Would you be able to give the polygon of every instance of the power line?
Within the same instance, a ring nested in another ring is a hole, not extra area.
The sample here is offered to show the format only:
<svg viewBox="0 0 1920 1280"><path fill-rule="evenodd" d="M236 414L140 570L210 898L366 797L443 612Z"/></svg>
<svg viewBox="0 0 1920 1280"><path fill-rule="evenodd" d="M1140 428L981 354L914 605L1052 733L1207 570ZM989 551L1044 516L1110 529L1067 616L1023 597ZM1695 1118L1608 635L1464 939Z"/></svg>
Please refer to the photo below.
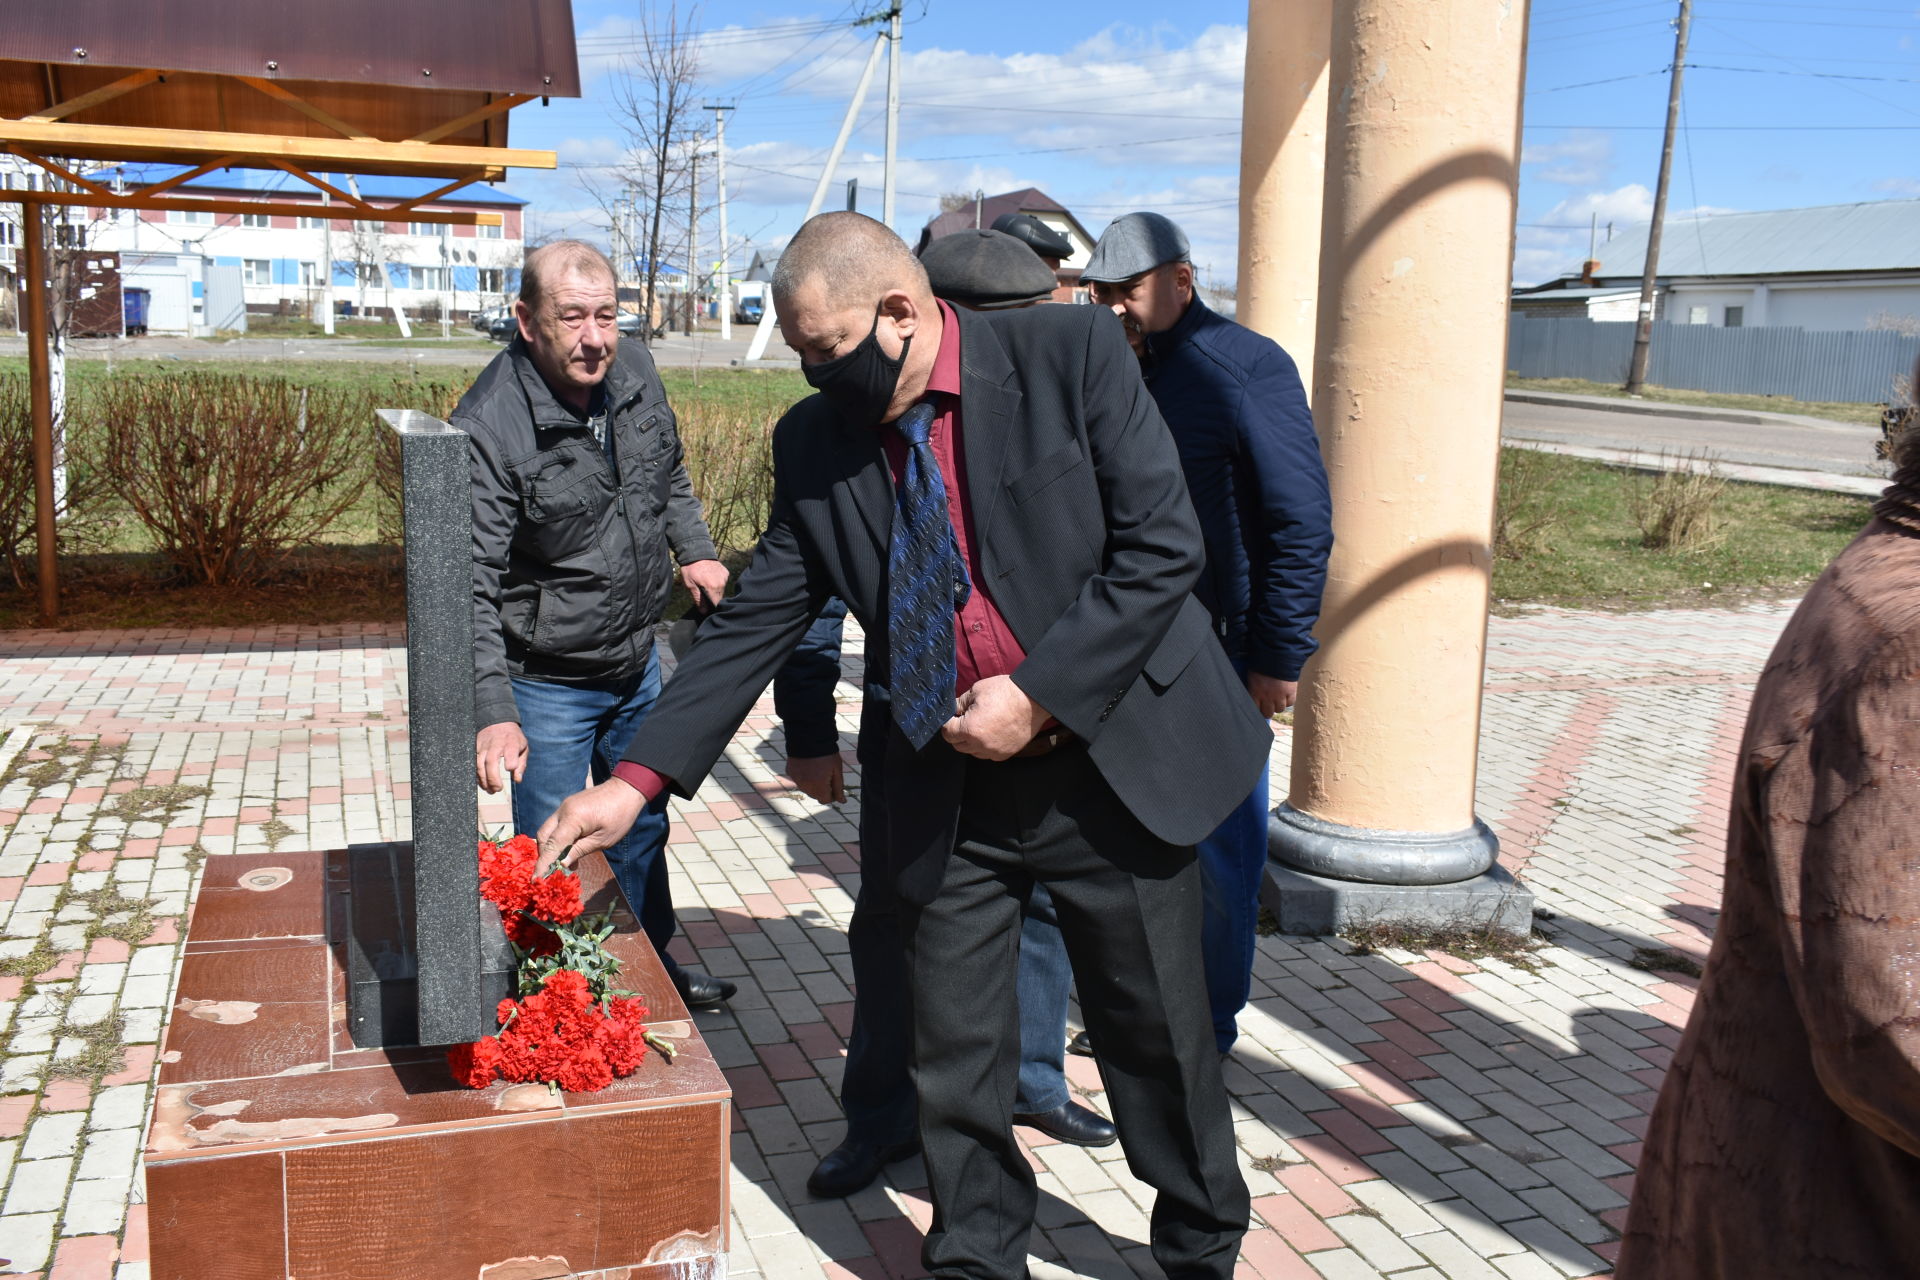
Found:
<svg viewBox="0 0 1920 1280"><path fill-rule="evenodd" d="M1656 70L1539 89L1531 89L1527 91L1528 96L1551 93L1615 83L1668 74L1670 68L1663 67Z"/></svg>

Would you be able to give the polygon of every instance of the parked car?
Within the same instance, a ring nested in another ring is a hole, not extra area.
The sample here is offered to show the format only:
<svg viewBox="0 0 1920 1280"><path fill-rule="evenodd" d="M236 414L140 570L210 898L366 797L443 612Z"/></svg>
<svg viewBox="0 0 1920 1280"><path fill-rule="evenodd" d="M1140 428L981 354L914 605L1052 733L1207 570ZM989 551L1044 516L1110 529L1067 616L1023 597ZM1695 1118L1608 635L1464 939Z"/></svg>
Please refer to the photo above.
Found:
<svg viewBox="0 0 1920 1280"><path fill-rule="evenodd" d="M504 342L509 341L517 331L517 321L512 309L508 309L491 320L487 327L488 336L494 340ZM637 313L622 311L617 314L617 329L622 337L639 339L642 335L642 319ZM656 329L654 337L662 336L663 330Z"/></svg>
<svg viewBox="0 0 1920 1280"><path fill-rule="evenodd" d="M511 317L513 309L509 306L482 309L473 313L471 320L472 327L480 332L491 334L493 326L497 320L504 316Z"/></svg>
<svg viewBox="0 0 1920 1280"><path fill-rule="evenodd" d="M734 317L736 323L758 324L764 308L763 300L759 298L747 298L741 300L736 307Z"/></svg>

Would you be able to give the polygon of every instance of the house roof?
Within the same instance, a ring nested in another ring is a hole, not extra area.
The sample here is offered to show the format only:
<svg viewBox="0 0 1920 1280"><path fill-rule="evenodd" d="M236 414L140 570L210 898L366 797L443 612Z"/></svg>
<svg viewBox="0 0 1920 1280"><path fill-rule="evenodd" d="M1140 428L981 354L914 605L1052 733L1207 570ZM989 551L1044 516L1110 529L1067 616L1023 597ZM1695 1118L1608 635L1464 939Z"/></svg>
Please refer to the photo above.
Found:
<svg viewBox="0 0 1920 1280"><path fill-rule="evenodd" d="M1637 286L1619 284L1615 285L1554 288L1547 286L1513 290L1512 302L1516 305L1532 302L1546 303L1571 300L1584 300L1607 297L1630 296L1637 292Z"/></svg>
<svg viewBox="0 0 1920 1280"><path fill-rule="evenodd" d="M1667 218L1657 274L1661 277L1734 276L1920 269L1920 198L1793 209ZM1596 275L1611 278L1638 278L1643 267L1650 224L1627 228L1595 251L1601 265Z"/></svg>
<svg viewBox="0 0 1920 1280"><path fill-rule="evenodd" d="M981 201L978 226L989 227L1000 217L1006 214L1024 212L1061 213L1077 224L1070 211L1037 189L1028 188L986 197ZM928 222L916 247L916 252L931 241L975 226L975 206L971 201L960 209L939 214Z"/></svg>
<svg viewBox="0 0 1920 1280"><path fill-rule="evenodd" d="M180 184L180 189L214 192L240 192L286 199L319 201L319 192L285 171L240 168L216 171ZM423 195L445 185L443 180L387 175L357 175L352 178L362 196L370 200L404 200ZM451 204L520 207L530 202L483 183L472 183L427 202L435 207ZM188 169L181 165L126 165L120 170L131 184L144 185L163 181ZM342 190L349 189L349 175L338 173L316 173L317 177ZM115 171L109 171L95 180L111 182Z"/></svg>

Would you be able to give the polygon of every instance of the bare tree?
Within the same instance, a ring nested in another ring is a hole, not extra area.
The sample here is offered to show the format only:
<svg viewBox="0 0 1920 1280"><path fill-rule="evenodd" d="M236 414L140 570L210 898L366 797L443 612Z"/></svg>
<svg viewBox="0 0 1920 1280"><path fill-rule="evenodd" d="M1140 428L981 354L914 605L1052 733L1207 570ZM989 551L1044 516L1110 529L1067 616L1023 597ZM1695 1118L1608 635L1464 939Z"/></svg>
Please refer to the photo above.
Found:
<svg viewBox="0 0 1920 1280"><path fill-rule="evenodd" d="M699 138L696 127L702 120L698 87L700 63L694 40L697 5L682 13L677 0L662 5L646 0L638 33L639 49L615 80L615 104L629 148L622 184L632 188L641 211L643 267L643 333L651 336L661 262L676 249L674 216L685 204Z"/></svg>
<svg viewBox="0 0 1920 1280"><path fill-rule="evenodd" d="M387 255L383 222L355 220L347 223L346 240L347 251L352 261L357 291L357 310L363 317L366 311L367 288L370 283L385 283L385 266Z"/></svg>

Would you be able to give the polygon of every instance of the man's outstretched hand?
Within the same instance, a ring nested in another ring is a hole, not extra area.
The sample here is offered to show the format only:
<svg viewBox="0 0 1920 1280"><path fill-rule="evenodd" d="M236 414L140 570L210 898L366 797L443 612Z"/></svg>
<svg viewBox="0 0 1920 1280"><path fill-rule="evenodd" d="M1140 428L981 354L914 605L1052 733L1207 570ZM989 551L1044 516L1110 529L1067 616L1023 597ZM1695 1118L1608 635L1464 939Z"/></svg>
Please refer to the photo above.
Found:
<svg viewBox="0 0 1920 1280"><path fill-rule="evenodd" d="M636 788L616 777L570 796L536 833L539 846L538 869L543 873L557 860L570 867L583 854L608 848L626 835L645 807L646 799Z"/></svg>

